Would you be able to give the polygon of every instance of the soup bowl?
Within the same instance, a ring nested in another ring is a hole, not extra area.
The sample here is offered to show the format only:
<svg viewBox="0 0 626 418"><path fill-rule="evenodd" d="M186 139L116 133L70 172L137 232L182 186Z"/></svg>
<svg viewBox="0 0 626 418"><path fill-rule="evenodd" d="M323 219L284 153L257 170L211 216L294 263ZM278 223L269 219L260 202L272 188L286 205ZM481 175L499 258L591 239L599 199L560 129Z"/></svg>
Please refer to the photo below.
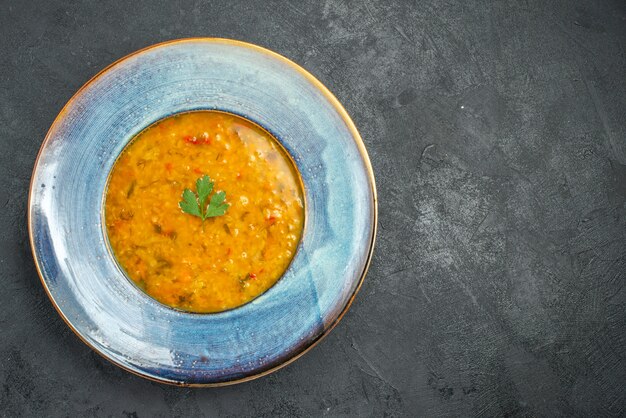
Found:
<svg viewBox="0 0 626 418"><path fill-rule="evenodd" d="M28 222L32 250L42 284L61 317L83 342L114 364L143 377L165 383L194 386L211 386L235 383L259 377L293 361L321 340L339 321L352 302L362 282L371 258L376 232L377 206L373 172L363 143L351 119L336 98L313 76L286 58L256 45L225 39L201 38L170 41L140 50L112 64L86 83L68 102L51 126L36 161L29 194ZM103 210L108 176L119 154L140 131L169 115L197 110L217 110L245 117L271 133L291 157L299 173L304 190L305 225L300 242L291 264L277 283L254 300L238 308L218 313L200 314L172 309L154 300L131 282L117 263L108 241Z"/></svg>

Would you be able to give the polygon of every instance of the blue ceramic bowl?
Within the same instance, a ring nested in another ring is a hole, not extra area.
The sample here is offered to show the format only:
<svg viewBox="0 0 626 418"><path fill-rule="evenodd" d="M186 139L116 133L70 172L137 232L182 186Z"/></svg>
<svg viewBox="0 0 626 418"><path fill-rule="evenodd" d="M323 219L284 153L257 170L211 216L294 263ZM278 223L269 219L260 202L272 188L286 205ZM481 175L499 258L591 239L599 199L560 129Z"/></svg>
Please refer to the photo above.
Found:
<svg viewBox="0 0 626 418"><path fill-rule="evenodd" d="M253 45L225 39L187 39L155 45L125 57L97 75L78 91L57 117L45 139L34 168L29 199L29 228L32 250L44 286L56 309L74 332L95 351L126 370L157 381L185 385L218 385L243 381L264 375L296 359L329 332L346 312L360 286L372 254L376 228L377 207L373 173L363 142L344 108L320 82L296 64L268 50ZM292 156L302 177L306 195L305 210L306 223L301 244L288 270L277 284L252 302L234 310L213 314L185 313L160 304L133 285L117 265L110 250L103 221L104 193L108 175L118 155L135 135L154 122L175 113L203 109L216 109L240 115L269 130Z"/></svg>

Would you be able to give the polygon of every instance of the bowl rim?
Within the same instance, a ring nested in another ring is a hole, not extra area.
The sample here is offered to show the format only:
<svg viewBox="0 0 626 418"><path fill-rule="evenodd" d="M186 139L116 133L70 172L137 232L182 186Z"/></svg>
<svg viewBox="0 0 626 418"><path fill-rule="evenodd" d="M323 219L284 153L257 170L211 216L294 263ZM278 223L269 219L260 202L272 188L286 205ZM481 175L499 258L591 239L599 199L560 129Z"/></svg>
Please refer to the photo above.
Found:
<svg viewBox="0 0 626 418"><path fill-rule="evenodd" d="M337 325L349 309L362 285L371 263L377 233L378 215L377 194L373 169L364 143L354 123L343 106L324 84L302 67L286 57L264 47L243 41L225 38L213 37L187 37L160 42L137 50L116 60L99 71L80 87L71 97L56 116L46 134L35 159L29 187L27 210L27 222L31 252L39 278L46 293L56 311L72 332L88 347L106 360L126 371L147 380L174 386L193 387L216 387L227 386L253 380L272 373L290 364L308 352L322 341ZM158 378L137 372L119 363L91 344L78 332L66 317L52 296L44 278L36 252L31 213L33 195L35 191L35 173L39 165L40 159L50 139L53 128L64 116L70 106L85 89L116 65L136 55L141 54L150 50L182 43L192 43L201 42L214 43L246 48L264 54L281 62L299 73L317 89L338 113L344 122L356 144L364 164L371 187L372 199L372 234L363 270L354 291L337 317L330 324L326 325L320 334L309 342L307 346L298 352L293 352L291 356L281 363L270 368L241 378L223 382L199 383L177 382Z"/></svg>

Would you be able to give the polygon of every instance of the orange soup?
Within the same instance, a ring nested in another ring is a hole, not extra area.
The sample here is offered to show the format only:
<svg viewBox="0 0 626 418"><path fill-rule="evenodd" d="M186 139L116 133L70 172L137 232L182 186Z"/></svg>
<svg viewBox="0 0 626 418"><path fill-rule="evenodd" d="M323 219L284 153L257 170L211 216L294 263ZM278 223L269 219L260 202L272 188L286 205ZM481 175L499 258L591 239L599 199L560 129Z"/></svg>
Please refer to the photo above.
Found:
<svg viewBox="0 0 626 418"><path fill-rule="evenodd" d="M105 202L105 219L110 244L119 263L133 281L148 294L166 305L190 312L216 312L237 307L253 299L268 289L283 275L294 255L302 233L304 220L303 193L300 180L292 161L272 136L251 122L234 115L213 111L196 111L172 116L160 121L139 134L121 154L111 171Z"/></svg>

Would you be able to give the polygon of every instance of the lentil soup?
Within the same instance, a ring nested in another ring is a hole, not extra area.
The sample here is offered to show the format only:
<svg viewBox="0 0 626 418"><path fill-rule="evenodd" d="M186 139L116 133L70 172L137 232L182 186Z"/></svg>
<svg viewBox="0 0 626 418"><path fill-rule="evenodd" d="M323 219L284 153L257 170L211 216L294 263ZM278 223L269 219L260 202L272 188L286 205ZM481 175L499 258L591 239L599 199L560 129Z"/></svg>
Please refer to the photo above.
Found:
<svg viewBox="0 0 626 418"><path fill-rule="evenodd" d="M132 280L148 294L166 305L191 312L217 312L237 307L255 298L276 283L286 270L294 255L301 237L304 221L303 194L300 180L292 161L273 137L258 126L238 116L216 111L196 111L172 116L158 122L142 132L123 151L112 169L106 194L105 217L109 241L118 262ZM213 183L213 192L225 191L228 208L223 215L204 219L183 212L179 204L184 189L196 190L196 180L207 174Z"/></svg>

